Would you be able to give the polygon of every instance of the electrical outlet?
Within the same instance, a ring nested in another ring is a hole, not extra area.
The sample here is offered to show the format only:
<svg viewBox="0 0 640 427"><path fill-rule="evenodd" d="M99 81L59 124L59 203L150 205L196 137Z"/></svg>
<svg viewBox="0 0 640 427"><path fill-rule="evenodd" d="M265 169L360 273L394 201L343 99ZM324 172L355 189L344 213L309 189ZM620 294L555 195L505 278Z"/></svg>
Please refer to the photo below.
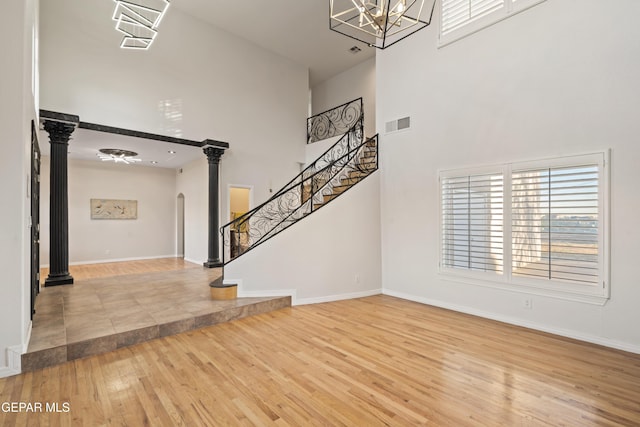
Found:
<svg viewBox="0 0 640 427"><path fill-rule="evenodd" d="M533 302L532 298L525 298L523 302L523 304L524 308L528 309L532 309L533 307Z"/></svg>

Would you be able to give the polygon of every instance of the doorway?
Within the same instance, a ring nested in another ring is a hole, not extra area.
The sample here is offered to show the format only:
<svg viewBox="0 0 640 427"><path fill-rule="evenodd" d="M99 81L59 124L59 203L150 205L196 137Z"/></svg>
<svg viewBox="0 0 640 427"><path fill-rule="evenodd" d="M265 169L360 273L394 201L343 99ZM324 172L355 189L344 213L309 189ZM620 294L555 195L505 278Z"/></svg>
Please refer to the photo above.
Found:
<svg viewBox="0 0 640 427"><path fill-rule="evenodd" d="M185 251L185 197L181 192L177 197L177 216L176 214L177 221L176 252L176 256L184 259Z"/></svg>
<svg viewBox="0 0 640 427"><path fill-rule="evenodd" d="M30 268L31 298L31 317L32 321L35 311L35 300L40 291L40 194L40 178L41 156L35 123L31 121L31 173L30 190L31 212L31 225L30 229L31 233L31 263Z"/></svg>
<svg viewBox="0 0 640 427"><path fill-rule="evenodd" d="M233 221L249 211L252 205L252 186L229 185L229 221ZM230 231L231 249L231 258L237 256L244 251L249 242L249 224L245 223L240 226L231 227Z"/></svg>

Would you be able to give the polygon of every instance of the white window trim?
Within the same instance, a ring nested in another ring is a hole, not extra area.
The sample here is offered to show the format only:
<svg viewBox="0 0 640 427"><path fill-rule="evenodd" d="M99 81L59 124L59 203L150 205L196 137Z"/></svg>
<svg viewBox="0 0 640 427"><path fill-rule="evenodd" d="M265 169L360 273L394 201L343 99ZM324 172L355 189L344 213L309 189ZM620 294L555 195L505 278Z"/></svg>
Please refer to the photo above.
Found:
<svg viewBox="0 0 640 427"><path fill-rule="evenodd" d="M446 46L459 40L467 37L481 30L491 26L499 22L524 11L547 0L506 0L503 7L483 17L465 24L461 27L444 35L442 33L442 0L440 0L438 11L439 15L438 18L439 26L437 47L440 48Z"/></svg>
<svg viewBox="0 0 640 427"><path fill-rule="evenodd" d="M610 153L608 149L603 151L531 161L515 162L493 166L449 169L438 171L438 242L438 272L443 280L456 282L536 295L600 305L604 305L610 297L610 186ZM504 200L511 200L511 174L513 170L532 168L537 166L548 167L571 166L579 163L580 159L593 161L595 158L601 166L599 170L599 202L602 207L600 212L602 217L599 229L600 260L601 282L598 286L585 286L557 280L545 280L521 277L511 277L511 243L506 241L511 239L511 203L504 203L504 214L503 235L505 240L503 257L505 261L502 275L486 272L442 267L441 262L443 256L442 197L440 179L444 177L502 172L504 177Z"/></svg>

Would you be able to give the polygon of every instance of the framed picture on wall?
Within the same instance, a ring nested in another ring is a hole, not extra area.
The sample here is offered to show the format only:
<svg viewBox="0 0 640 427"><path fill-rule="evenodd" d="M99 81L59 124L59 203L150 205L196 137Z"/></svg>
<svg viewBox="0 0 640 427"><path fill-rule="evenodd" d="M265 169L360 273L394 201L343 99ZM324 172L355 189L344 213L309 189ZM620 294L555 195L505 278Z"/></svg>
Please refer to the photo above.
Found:
<svg viewBox="0 0 640 427"><path fill-rule="evenodd" d="M90 199L91 219L137 219L137 200L102 199Z"/></svg>

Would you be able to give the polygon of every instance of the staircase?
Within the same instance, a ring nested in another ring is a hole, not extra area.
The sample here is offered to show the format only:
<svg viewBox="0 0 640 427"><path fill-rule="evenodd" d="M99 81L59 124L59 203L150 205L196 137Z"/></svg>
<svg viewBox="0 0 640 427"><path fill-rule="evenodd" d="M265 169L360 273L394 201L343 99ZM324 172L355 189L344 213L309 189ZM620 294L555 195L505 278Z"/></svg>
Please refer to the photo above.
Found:
<svg viewBox="0 0 640 427"><path fill-rule="evenodd" d="M368 139L364 138L362 103L361 98L310 118L308 122L308 144L328 137L337 136L337 132L345 131L340 139L268 200L250 211L221 227L223 243L223 260L225 264L253 249L334 200L378 169L378 135Z"/></svg>

